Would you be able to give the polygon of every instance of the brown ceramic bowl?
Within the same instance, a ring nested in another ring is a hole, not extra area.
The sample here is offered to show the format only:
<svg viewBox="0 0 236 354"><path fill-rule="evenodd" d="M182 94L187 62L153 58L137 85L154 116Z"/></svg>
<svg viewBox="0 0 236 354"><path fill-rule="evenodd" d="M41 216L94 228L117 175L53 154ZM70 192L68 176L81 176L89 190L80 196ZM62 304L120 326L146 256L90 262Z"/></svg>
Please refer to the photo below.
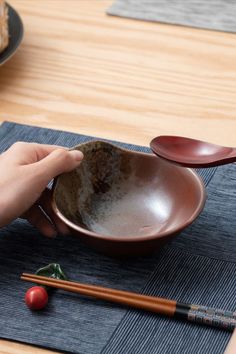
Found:
<svg viewBox="0 0 236 354"><path fill-rule="evenodd" d="M109 255L122 256L142 255L153 251L172 238L187 226L194 221L204 207L205 199L205 188L199 176L190 169L180 167L157 157L156 155L130 151L102 141L91 141L74 147L84 152L84 160L76 170L59 176L55 182L53 194L53 208L57 215L84 241L97 250Z"/></svg>

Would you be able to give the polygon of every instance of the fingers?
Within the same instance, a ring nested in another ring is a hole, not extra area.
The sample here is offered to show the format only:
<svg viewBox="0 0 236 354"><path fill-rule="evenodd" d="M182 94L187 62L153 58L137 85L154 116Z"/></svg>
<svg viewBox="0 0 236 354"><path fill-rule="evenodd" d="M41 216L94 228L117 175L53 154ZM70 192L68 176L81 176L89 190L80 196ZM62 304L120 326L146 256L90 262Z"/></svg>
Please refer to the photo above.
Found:
<svg viewBox="0 0 236 354"><path fill-rule="evenodd" d="M48 237L52 238L56 237L57 233L55 229L46 216L42 210L38 205L33 205L22 217L26 219L34 226L44 235Z"/></svg>
<svg viewBox="0 0 236 354"><path fill-rule="evenodd" d="M236 329L235 329L228 344L226 348L226 352L225 350L224 354L235 354L236 352Z"/></svg>
<svg viewBox="0 0 236 354"><path fill-rule="evenodd" d="M9 159L19 165L25 165L39 161L55 150L60 149L68 150L67 149L59 146L43 144L20 142L21 141L14 143L10 148L1 155L2 158L7 157L7 161Z"/></svg>
<svg viewBox="0 0 236 354"><path fill-rule="evenodd" d="M68 227L61 221L55 213L52 208L51 202L52 198L52 191L47 188L42 194L38 202L42 208L48 216L53 223L55 227L60 233L65 235L70 233L70 231Z"/></svg>
<svg viewBox="0 0 236 354"><path fill-rule="evenodd" d="M40 208L35 206L35 202L38 200L48 184L53 178L64 172L68 172L76 168L80 163L83 158L83 154L79 151L75 150L71 151L67 149L54 146L20 142L15 144L4 153L0 155L1 185L1 203L6 206L3 211L1 219L4 224L13 220L29 210L31 211L28 217L29 221L40 229L45 234L50 236L56 233L53 227ZM50 204L43 196L41 201L44 209L58 227L61 232L66 233L65 227L52 212L50 208Z"/></svg>
<svg viewBox="0 0 236 354"><path fill-rule="evenodd" d="M48 189L46 189L38 200L36 205L35 203L23 216L23 218L27 219L32 225L39 229L42 234L48 237L56 237L57 231L62 234L66 235L70 232L69 228L60 220L54 212L51 205L51 194L52 192Z"/></svg>
<svg viewBox="0 0 236 354"><path fill-rule="evenodd" d="M46 180L50 181L51 179L60 174L66 172L68 172L76 168L81 162L83 158L83 153L77 150L72 150L72 151L60 149L56 149L47 156L40 161L36 163L34 167L36 167L42 176L44 176Z"/></svg>
<svg viewBox="0 0 236 354"><path fill-rule="evenodd" d="M30 147L34 149L37 156L37 160L33 162L39 161L44 158L51 153L56 150L61 149L66 151L69 149L64 147L56 145L40 144L35 143L31 143L27 144L32 146Z"/></svg>
<svg viewBox="0 0 236 354"><path fill-rule="evenodd" d="M10 147L6 152L1 155L1 158L6 160L7 164L26 165L34 165L31 167L37 167L41 174L45 174L47 177L51 179L60 174L64 172L67 172L77 167L83 158L82 152L75 150L69 150L65 148L57 146L51 145L32 143L17 142Z"/></svg>

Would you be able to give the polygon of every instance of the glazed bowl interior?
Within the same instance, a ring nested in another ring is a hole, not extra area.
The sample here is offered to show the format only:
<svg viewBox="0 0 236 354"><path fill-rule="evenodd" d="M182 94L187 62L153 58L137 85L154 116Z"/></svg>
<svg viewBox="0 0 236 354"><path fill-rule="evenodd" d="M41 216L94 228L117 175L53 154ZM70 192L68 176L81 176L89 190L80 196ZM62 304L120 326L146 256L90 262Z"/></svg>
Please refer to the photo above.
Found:
<svg viewBox="0 0 236 354"><path fill-rule="evenodd" d="M59 176L54 187L53 200L53 207L59 217L74 230L84 234L99 238L106 238L135 240L156 237L163 237L179 231L191 223L198 215L204 206L205 198L205 189L200 179L195 172L189 169L179 167L163 160L154 155L150 154L129 151L102 141L92 141L75 147L84 153L84 160L76 170Z"/></svg>

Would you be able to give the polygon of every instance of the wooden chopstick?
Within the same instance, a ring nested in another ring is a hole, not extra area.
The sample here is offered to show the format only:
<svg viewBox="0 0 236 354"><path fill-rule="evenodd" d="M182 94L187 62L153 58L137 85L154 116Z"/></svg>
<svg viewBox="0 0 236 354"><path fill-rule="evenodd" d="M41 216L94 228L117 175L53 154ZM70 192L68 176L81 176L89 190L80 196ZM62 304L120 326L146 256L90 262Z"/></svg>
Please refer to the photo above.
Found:
<svg viewBox="0 0 236 354"><path fill-rule="evenodd" d="M232 331L236 326L236 313L231 312L198 305L183 303L172 300L125 291L74 282L70 281L62 280L35 275L33 274L23 273L21 279L26 281L33 282L38 284L60 289L65 291L77 293L120 304L148 311L154 312L159 314L182 319L198 323L217 327Z"/></svg>
<svg viewBox="0 0 236 354"><path fill-rule="evenodd" d="M21 277L22 280L31 281L42 285L49 286L64 290L98 298L100 299L118 303L127 306L131 306L149 311L157 312L161 314L166 315L173 316L175 305L175 301L142 295L134 293L118 290L91 285L84 284L44 277L26 273L24 273Z"/></svg>

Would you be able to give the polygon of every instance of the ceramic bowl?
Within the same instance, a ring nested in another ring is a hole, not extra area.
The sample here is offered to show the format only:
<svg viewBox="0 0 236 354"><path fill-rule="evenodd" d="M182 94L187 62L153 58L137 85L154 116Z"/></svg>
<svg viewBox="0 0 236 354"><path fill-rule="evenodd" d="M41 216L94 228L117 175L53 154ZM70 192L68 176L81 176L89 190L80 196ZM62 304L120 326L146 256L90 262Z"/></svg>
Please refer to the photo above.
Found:
<svg viewBox="0 0 236 354"><path fill-rule="evenodd" d="M83 152L84 159L80 166L72 172L63 174L58 177L53 188L53 208L59 218L67 224L75 234L98 251L114 256L128 256L141 255L154 251L176 235L187 226L194 221L204 207L205 199L205 188L200 178L193 170L177 166L155 156L157 155L130 151L103 141L92 141L75 147Z"/></svg>

